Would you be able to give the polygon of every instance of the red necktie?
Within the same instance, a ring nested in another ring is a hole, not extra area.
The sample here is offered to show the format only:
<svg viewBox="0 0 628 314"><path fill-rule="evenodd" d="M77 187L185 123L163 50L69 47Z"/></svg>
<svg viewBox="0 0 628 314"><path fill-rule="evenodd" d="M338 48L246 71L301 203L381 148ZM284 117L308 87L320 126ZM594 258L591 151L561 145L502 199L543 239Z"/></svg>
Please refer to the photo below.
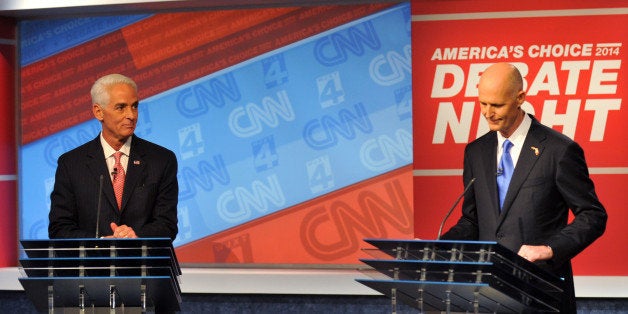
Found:
<svg viewBox="0 0 628 314"><path fill-rule="evenodd" d="M121 163L121 157L123 153L119 151L114 153L115 163L114 167L113 186L119 210L121 208L123 191L125 178L125 172L123 167Z"/></svg>

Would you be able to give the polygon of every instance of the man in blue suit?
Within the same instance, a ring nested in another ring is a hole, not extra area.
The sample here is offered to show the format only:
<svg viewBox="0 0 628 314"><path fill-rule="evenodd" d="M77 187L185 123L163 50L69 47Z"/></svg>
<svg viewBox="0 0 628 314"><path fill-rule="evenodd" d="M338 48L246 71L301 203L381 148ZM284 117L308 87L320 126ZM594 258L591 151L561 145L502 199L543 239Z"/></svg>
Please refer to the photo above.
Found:
<svg viewBox="0 0 628 314"><path fill-rule="evenodd" d="M561 313L575 313L576 309L572 270L570 260L603 234L607 219L606 211L596 196L594 185L589 176L583 150L576 142L554 130L542 125L531 115L526 114L521 108L526 96L520 72L509 63L498 63L489 67L483 72L478 85L479 100L482 113L489 125L490 132L467 145L465 149L463 179L465 186L475 177L475 182L466 195L462 207L462 218L440 239L495 241L544 269L564 279L567 287ZM509 166L499 167L502 156L506 153L501 145L507 140L513 144L506 150L510 156ZM498 181L503 179L508 168L514 169L500 195ZM573 221L568 223L569 209L575 215Z"/></svg>
<svg viewBox="0 0 628 314"><path fill-rule="evenodd" d="M95 118L101 122L102 130L96 138L60 156L58 160L54 188L51 194L51 207L49 215L49 238L81 238L102 237L125 238L150 237L168 237L174 240L178 232L177 221L178 188L177 175L177 162L175 154L170 150L137 137L134 133L138 117L138 99L136 83L128 77L118 74L111 74L98 79L91 88L92 110Z"/></svg>

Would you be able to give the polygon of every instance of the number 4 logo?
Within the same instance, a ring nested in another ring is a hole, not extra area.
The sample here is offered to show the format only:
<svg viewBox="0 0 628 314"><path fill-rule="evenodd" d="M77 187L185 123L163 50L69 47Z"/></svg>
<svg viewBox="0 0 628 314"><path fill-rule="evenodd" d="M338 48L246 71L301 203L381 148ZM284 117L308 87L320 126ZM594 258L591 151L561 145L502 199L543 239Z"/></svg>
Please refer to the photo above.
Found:
<svg viewBox="0 0 628 314"><path fill-rule="evenodd" d="M179 140L179 145L181 153L181 156L183 160L191 158L204 153L204 143L202 137L199 123L196 123L178 130Z"/></svg>
<svg viewBox="0 0 628 314"><path fill-rule="evenodd" d="M335 184L333 174L330 163L329 156L323 156L316 159L310 161L306 164L308 176L308 180L310 189L313 194L317 194L333 188Z"/></svg>
<svg viewBox="0 0 628 314"><path fill-rule="evenodd" d="M278 54L262 60L263 72L264 78L264 82L267 89L273 88L283 84L288 81L288 73L285 61L283 54Z"/></svg>
<svg viewBox="0 0 628 314"><path fill-rule="evenodd" d="M253 156L254 160L254 166L257 172L263 171L278 166L279 160L273 136L269 136L259 140L252 143Z"/></svg>
<svg viewBox="0 0 628 314"><path fill-rule="evenodd" d="M345 101L345 95L340 78L339 72L337 71L317 78L317 82L319 97L319 102L322 108L325 108L340 104Z"/></svg>

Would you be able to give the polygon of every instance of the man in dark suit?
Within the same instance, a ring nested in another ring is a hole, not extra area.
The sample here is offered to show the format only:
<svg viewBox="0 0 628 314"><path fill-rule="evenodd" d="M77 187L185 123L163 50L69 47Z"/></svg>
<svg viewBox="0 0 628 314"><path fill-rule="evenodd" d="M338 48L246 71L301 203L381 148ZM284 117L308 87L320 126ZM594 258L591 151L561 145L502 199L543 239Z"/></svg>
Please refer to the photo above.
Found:
<svg viewBox="0 0 628 314"><path fill-rule="evenodd" d="M507 63L498 63L486 68L477 86L482 115L486 118L491 131L467 145L465 149L463 179L465 186L475 177L475 182L466 195L462 207L462 218L440 239L496 241L526 259L564 279L567 287L561 313L576 313L575 297L570 260L604 233L607 218L606 211L597 198L581 147L569 138L552 129L542 125L532 116L520 109L525 100L522 76L515 67ZM509 167L500 163L506 150L510 154L512 173L510 181L500 195L498 181L503 179ZM570 208L575 218L568 224L568 212ZM507 140L514 145L504 150L502 144Z"/></svg>
<svg viewBox="0 0 628 314"><path fill-rule="evenodd" d="M134 132L138 118L138 104L137 87L134 81L120 74L109 74L97 80L91 90L93 115L101 122L102 131L96 138L60 156L58 160L54 188L51 194L51 209L49 215L49 238L82 238L101 237L124 238L151 237L168 237L174 240L177 234L177 209L178 197L177 164L176 156L172 151L137 137Z"/></svg>

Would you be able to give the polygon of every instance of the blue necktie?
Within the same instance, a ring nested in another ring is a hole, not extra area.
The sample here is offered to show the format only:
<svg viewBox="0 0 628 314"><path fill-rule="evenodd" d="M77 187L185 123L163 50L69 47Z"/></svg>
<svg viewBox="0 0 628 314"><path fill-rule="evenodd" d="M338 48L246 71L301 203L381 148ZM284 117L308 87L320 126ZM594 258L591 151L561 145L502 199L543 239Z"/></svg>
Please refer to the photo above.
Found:
<svg viewBox="0 0 628 314"><path fill-rule="evenodd" d="M510 150L513 145L507 138L503 144L503 152L499 164L498 172L497 181L499 196L499 202L500 210L502 208L509 184L511 180L514 169L512 158L510 154Z"/></svg>

